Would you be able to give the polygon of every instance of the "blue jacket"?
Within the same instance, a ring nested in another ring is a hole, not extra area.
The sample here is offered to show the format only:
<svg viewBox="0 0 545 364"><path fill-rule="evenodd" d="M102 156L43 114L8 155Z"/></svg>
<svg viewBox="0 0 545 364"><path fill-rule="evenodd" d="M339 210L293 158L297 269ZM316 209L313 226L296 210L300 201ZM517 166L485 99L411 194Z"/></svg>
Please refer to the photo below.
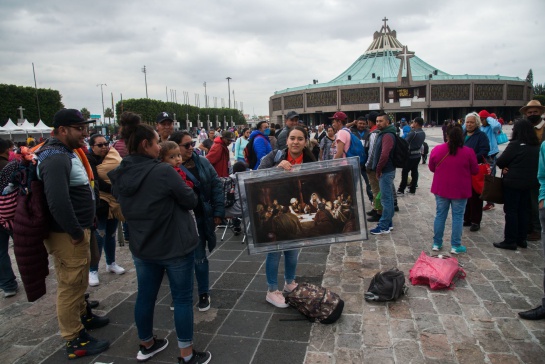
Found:
<svg viewBox="0 0 545 364"><path fill-rule="evenodd" d="M487 135L477 128L474 133L466 140L467 135L467 131L464 131L464 145L474 150L477 159L477 163L483 163L486 158L488 157L490 149L490 144Z"/></svg>
<svg viewBox="0 0 545 364"><path fill-rule="evenodd" d="M408 125L406 125L402 127L403 134L402 138L405 139L406 139L408 135L411 131L411 127Z"/></svg>
<svg viewBox="0 0 545 364"><path fill-rule="evenodd" d="M480 130L486 134L489 140L490 146L490 150L488 155L492 155L497 154L499 150L496 137L501 129L501 125L498 121L491 117L486 118L488 126L480 126Z"/></svg>
<svg viewBox="0 0 545 364"><path fill-rule="evenodd" d="M545 143L542 143L540 149L539 158L538 171L537 175L540 185L538 201L545 200Z"/></svg>
<svg viewBox="0 0 545 364"><path fill-rule="evenodd" d="M250 136L250 140L255 138L253 145L253 149L257 156L257 163L253 169L257 171L262 158L272 151L272 148L269 140L267 136L266 136L261 132L255 129Z"/></svg>

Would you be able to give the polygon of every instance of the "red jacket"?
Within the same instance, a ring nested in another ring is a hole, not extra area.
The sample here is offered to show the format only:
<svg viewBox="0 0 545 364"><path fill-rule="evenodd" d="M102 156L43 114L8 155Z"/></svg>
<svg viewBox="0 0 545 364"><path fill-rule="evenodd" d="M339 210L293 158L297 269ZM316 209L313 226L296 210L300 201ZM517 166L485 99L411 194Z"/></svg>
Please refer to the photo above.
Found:
<svg viewBox="0 0 545 364"><path fill-rule="evenodd" d="M229 175L228 162L229 164L229 151L227 147L220 136L214 139L214 143L210 149L209 153L205 156L209 161L212 165L216 171L219 177L228 177Z"/></svg>

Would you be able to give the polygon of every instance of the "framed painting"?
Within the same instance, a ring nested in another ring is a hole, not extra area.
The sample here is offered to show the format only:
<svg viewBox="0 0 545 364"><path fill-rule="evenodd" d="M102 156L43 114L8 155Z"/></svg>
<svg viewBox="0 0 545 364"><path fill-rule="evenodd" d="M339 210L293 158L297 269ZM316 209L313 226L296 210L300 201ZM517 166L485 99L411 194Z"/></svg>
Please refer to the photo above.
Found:
<svg viewBox="0 0 545 364"><path fill-rule="evenodd" d="M347 158L296 165L289 172L276 167L236 174L240 195L245 233L247 238L248 254L254 254L293 249L304 247L364 240L368 238L367 233L362 183L358 158Z"/></svg>

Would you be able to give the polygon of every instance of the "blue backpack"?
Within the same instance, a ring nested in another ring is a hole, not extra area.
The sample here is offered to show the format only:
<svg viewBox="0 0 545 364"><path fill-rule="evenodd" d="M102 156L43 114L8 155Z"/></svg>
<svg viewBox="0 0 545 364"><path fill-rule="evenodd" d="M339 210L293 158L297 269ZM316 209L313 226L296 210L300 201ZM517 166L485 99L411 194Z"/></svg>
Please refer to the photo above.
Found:
<svg viewBox="0 0 545 364"><path fill-rule="evenodd" d="M350 135L350 140L351 140L349 148L345 155L348 157L359 157L360 161L360 165L364 165L366 163L367 159L367 155L361 141L357 136L350 132L351 131L347 128L343 128L343 130L347 131Z"/></svg>

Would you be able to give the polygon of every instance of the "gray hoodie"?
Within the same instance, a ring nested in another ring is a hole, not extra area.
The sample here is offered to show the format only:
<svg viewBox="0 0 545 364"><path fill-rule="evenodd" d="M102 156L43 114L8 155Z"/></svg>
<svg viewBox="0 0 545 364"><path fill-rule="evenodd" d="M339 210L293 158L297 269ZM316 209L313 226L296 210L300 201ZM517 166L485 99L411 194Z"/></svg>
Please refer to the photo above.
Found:
<svg viewBox="0 0 545 364"><path fill-rule="evenodd" d="M197 206L197 197L192 189L188 187L179 174L169 165L147 156L133 154L124 158L119 167L108 173L112 183L112 191L120 204L124 216L128 224L131 235L129 246L132 254L141 259L162 260L180 257L186 255L195 249L198 243L198 237L194 221L189 211Z"/></svg>

